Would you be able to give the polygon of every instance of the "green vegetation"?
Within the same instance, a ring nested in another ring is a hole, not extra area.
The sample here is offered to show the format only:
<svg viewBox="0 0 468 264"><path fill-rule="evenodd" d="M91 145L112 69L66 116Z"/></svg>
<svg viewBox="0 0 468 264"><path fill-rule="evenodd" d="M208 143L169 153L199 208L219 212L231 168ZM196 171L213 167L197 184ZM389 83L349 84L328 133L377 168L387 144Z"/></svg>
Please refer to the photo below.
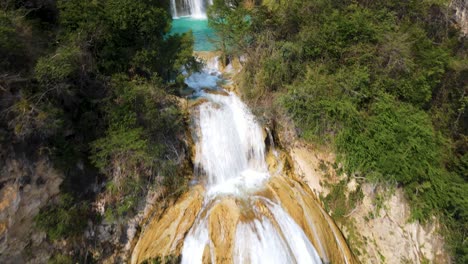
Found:
<svg viewBox="0 0 468 264"><path fill-rule="evenodd" d="M277 113L285 113L293 119L302 138L317 143L333 145L346 172L364 177L370 181L386 182L403 188L412 206L413 220L426 221L435 213L441 217L456 262L464 263L468 260L467 241L468 226L467 129L467 94L468 70L466 41L452 25L449 1L364 1L294 0L290 1L264 1L265 4L248 9L238 1L216 1L209 13L210 23L220 31L221 50L228 56L247 55L240 81L246 99L265 111L264 116L277 117ZM336 217L342 216L347 208L344 201L333 199L333 192L330 197ZM262 107L261 103L268 104L275 97L274 108ZM228 28L227 21L236 27Z"/></svg>
<svg viewBox="0 0 468 264"><path fill-rule="evenodd" d="M242 55L243 48L246 48L250 38L248 34L250 23L247 10L241 7L241 1L236 1L214 0L208 11L209 21L209 26L214 29L219 38L219 39L214 40L216 48L221 51L223 64L227 64L229 57ZM231 12L232 8L236 8L236 12Z"/></svg>
<svg viewBox="0 0 468 264"><path fill-rule="evenodd" d="M79 236L83 232L87 225L87 221L91 218L90 212L88 210L88 205L84 203L78 203L69 195L62 195L60 198L58 203L52 206L52 205L42 209L40 213L35 218L36 226L46 232L49 238L54 240Z"/></svg>
<svg viewBox="0 0 468 264"><path fill-rule="evenodd" d="M58 255L54 255L51 259L49 259L47 263L50 264L72 264L74 263L72 258L66 255L60 254L56 254Z"/></svg>
<svg viewBox="0 0 468 264"><path fill-rule="evenodd" d="M80 256L73 256L74 260L88 258L88 249L95 247L95 242L83 239L83 232L91 221L94 225L102 221L95 214L92 204L97 197L105 198L106 220L115 223L132 216L150 188L161 188L169 193L175 193L187 184L183 176L185 148L182 140L185 136L186 121L176 94L181 85L181 69L196 71L200 66L193 56L193 37L191 33L167 36L171 26L168 1L98 0L8 1L0 3L0 102L1 152L11 156L24 156L28 160L49 157L64 176L60 197L51 200L49 205L42 209L35 219L36 227L45 232L51 241L67 239L69 247ZM68 257L58 256L51 263L66 263Z"/></svg>
<svg viewBox="0 0 468 264"><path fill-rule="evenodd" d="M325 186L331 189L330 193L325 197L320 197L325 206L325 210L332 213L331 215L335 221L339 222L344 224L346 221L345 216L349 213L356 207L363 198L363 194L360 188L346 195L347 191L347 182L343 180L336 184L325 183Z"/></svg>

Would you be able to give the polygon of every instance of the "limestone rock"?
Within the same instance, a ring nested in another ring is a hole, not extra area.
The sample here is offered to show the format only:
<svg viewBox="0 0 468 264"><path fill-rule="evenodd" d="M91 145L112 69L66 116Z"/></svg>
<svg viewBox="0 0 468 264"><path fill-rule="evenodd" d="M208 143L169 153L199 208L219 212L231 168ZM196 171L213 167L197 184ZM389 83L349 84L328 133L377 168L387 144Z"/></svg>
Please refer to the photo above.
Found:
<svg viewBox="0 0 468 264"><path fill-rule="evenodd" d="M326 262L337 263L358 263L349 249L345 240L340 231L330 217L324 211L309 188L296 181L286 177L274 177L269 184L272 195L281 201L281 205L296 222L300 225L316 249L321 258Z"/></svg>
<svg viewBox="0 0 468 264"><path fill-rule="evenodd" d="M215 263L223 264L224 263L232 263L232 255L237 224L240 217L240 211L234 199L224 199L212 208L209 218L209 235L213 244L214 249Z"/></svg>
<svg viewBox="0 0 468 264"><path fill-rule="evenodd" d="M4 184L0 190L0 263L42 263L47 261L51 252L48 244L44 242L46 235L34 228L34 217L45 204L53 197L59 193L59 187L62 181L61 175L53 169L52 165L47 161L43 159L33 163L25 160L8 159L0 172L0 179L2 179ZM25 254L25 250L28 246L34 254L33 258Z"/></svg>
<svg viewBox="0 0 468 264"><path fill-rule="evenodd" d="M450 263L449 256L444 248L445 244L443 237L440 235L437 220L433 219L431 224L423 225L419 223L412 223L408 222L410 215L410 207L403 194L402 190L398 189L388 197L383 207L374 218L369 218L369 213L373 213L377 210L374 200L377 190L370 184L360 184L354 179L350 179L347 186L348 192L355 190L360 186L364 195L362 202L347 216L348 222L353 223L353 230L349 230L349 227L342 226L343 233L361 254L357 255L358 259L363 263L381 263L384 258L386 263L400 263L404 262L421 263L425 259L432 263ZM330 184L336 183L341 179L330 165L335 163L335 157L331 151L314 147L298 141L290 151L295 172L303 176L304 180L317 195L326 196L330 191L320 183L326 181ZM365 243L357 243L360 241Z"/></svg>
<svg viewBox="0 0 468 264"><path fill-rule="evenodd" d="M189 109L193 109L196 108L202 104L206 103L209 101L205 98L198 98L195 100L190 100L189 103Z"/></svg>
<svg viewBox="0 0 468 264"><path fill-rule="evenodd" d="M226 91L219 89L215 90L213 89L206 88L202 89L205 93L212 94L216 95L229 96L229 92L228 94Z"/></svg>
<svg viewBox="0 0 468 264"><path fill-rule="evenodd" d="M203 187L197 186L181 197L175 205L169 208L165 214L160 219L154 218L144 229L132 254L131 263L136 264L145 260L162 256L176 255L180 255L180 250L182 245L183 239L195 220L197 214L201 208L203 200Z"/></svg>

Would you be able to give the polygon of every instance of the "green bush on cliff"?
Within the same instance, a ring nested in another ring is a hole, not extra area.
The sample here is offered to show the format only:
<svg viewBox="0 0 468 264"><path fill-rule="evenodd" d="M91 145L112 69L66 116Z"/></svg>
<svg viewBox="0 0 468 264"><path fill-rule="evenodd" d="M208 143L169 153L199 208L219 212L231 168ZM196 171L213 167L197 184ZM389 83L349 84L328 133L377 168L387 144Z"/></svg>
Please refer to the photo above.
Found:
<svg viewBox="0 0 468 264"><path fill-rule="evenodd" d="M73 258L67 255L61 254L57 254L48 260L47 264L74 264Z"/></svg>
<svg viewBox="0 0 468 264"><path fill-rule="evenodd" d="M70 238L81 235L86 227L91 215L90 214L88 205L82 203L78 203L70 194L64 194L60 196L57 204L47 206L46 208L42 208L39 214L35 218L35 223L38 228L46 233L49 239L54 240Z"/></svg>
<svg viewBox="0 0 468 264"><path fill-rule="evenodd" d="M188 71L197 70L200 66L193 57L193 36L189 34L167 36L171 22L167 1L148 0L142 1L120 0L53 0L49 1L3 1L0 7L0 125L2 129L1 148L14 157L24 157L33 160L50 157L56 167L64 177L61 197L42 208L36 219L36 227L46 232L51 240L69 239L69 247L76 247L78 252L81 247L95 247L86 241L71 238L81 237L88 221L99 222L85 205L92 203L96 196L94 185L104 180L116 186L116 191L109 187L102 195L114 194L115 200L110 199L106 207L115 210L117 218L126 217L133 212L150 183L163 184L175 190L185 183L180 177L180 152L184 151L181 139L185 121L177 101L171 94L181 82L173 83L180 76L182 67ZM132 192L122 187L127 180L134 180L139 184L128 184L137 190ZM121 164L122 174L116 173Z"/></svg>
<svg viewBox="0 0 468 264"><path fill-rule="evenodd" d="M148 189L150 184L155 186L163 185L174 191L185 185L183 178L178 180L180 176L181 166L177 160L178 151L181 147L177 138L183 134L185 122L176 100L161 88L163 84L157 80L150 82L140 78L130 79L124 75L115 75L111 83L112 87L110 96L104 107L108 127L104 135L91 144L91 161L110 179L106 190L109 194L108 205L106 211L106 220L116 220L135 212L138 201L144 197L144 191ZM163 178L155 183L154 179L159 176Z"/></svg>
<svg viewBox="0 0 468 264"><path fill-rule="evenodd" d="M144 191L148 182L141 179L128 178L120 179L120 182L112 181L108 182L106 188L108 195L108 204L104 213L105 220L110 223L124 219L129 215L133 215L137 210L138 206L138 202L144 197Z"/></svg>
<svg viewBox="0 0 468 264"><path fill-rule="evenodd" d="M13 14L9 14L5 12L0 11L0 71L4 71L21 70L21 64L27 62L27 54L25 54L25 49L24 44L21 39L17 31L14 21L17 17Z"/></svg>
<svg viewBox="0 0 468 264"><path fill-rule="evenodd" d="M57 49L55 53L47 57L43 57L39 59L35 67L35 77L40 83L44 87L49 89L53 89L57 86L77 77L79 73L79 69L80 51L79 47L72 45L68 45L66 46L62 46Z"/></svg>
<svg viewBox="0 0 468 264"><path fill-rule="evenodd" d="M93 155L92 159L95 165L108 175L112 175L115 168L115 162L119 162L120 172L123 176L144 177L149 177L157 173L157 167L153 169L154 165L165 163L165 156L169 156L166 145L176 141L176 137L183 129L183 118L176 105L162 89L157 87L158 83L147 83L142 80L131 81L123 75L114 76L112 94L105 108L109 125L106 135L92 144Z"/></svg>
<svg viewBox="0 0 468 264"><path fill-rule="evenodd" d="M426 182L436 170L442 167L441 156L442 143L435 133L428 115L409 104L395 101L391 96L384 96L370 106L366 116L361 119L356 124L348 123L346 127L339 132L337 139L337 148L340 153L346 153L343 158L345 168L353 172L371 173L380 178L384 178L389 181L399 182L404 185L414 182Z"/></svg>
<svg viewBox="0 0 468 264"><path fill-rule="evenodd" d="M324 204L325 210L332 213L331 214L334 220L343 224L346 222L346 216L355 209L358 204L363 198L363 194L360 188L348 194L349 198L346 196L347 188L347 181L341 181L334 185L329 185L327 182L327 187L331 190L329 194L324 197L320 197Z"/></svg>

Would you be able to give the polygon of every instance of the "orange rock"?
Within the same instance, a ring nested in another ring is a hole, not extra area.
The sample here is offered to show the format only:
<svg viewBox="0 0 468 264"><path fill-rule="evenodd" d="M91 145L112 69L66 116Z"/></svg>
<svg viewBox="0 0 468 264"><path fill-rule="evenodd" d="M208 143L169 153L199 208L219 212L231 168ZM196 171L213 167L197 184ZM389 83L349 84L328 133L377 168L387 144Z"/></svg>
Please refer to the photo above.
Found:
<svg viewBox="0 0 468 264"><path fill-rule="evenodd" d="M194 223L197 215L201 208L203 200L203 187L197 186L180 198L178 202L166 212L162 218L158 219L154 218L144 229L136 246L132 254L131 263L136 264L148 259L172 255L179 256L180 252L185 235Z"/></svg>
<svg viewBox="0 0 468 264"><path fill-rule="evenodd" d="M206 88L202 89L205 93L206 93L218 95L229 96L229 93L223 90L216 90Z"/></svg>
<svg viewBox="0 0 468 264"><path fill-rule="evenodd" d="M209 235L213 244L214 250L215 263L221 264L226 263L232 263L233 258L232 255L234 244L236 229L240 216L240 211L234 199L230 198L225 198L214 206L209 217Z"/></svg>
<svg viewBox="0 0 468 264"><path fill-rule="evenodd" d="M336 263L357 263L346 242L342 234L333 221L325 212L317 201L315 196L309 189L298 182L289 178L281 177L274 177L268 184L275 197L280 201L282 206L295 221L303 230L314 246L320 256L325 262Z"/></svg>
<svg viewBox="0 0 468 264"><path fill-rule="evenodd" d="M231 197L224 197L210 203L202 211L203 195L202 189L199 185L182 197L176 205L169 209L160 220L154 219L145 229L133 253L132 263L139 263L147 259L171 255L180 256L181 247L186 234L193 225L197 216L200 212L202 218L207 217L208 221L208 231L210 243L205 246L202 259L203 263L233 263L233 252L237 227L240 221L249 222L258 217L266 217L270 219L276 229L280 229L276 220L266 204L261 200L255 200L255 206L257 213L252 212L252 207L244 200ZM272 177L267 184L267 188L256 194L278 202L302 229L314 246L324 262L339 263L357 263L341 233L334 223L321 207L315 196L310 189L303 184L293 179L282 176Z"/></svg>
<svg viewBox="0 0 468 264"><path fill-rule="evenodd" d="M198 107L198 106L207 102L209 101L205 98L198 98L194 100L190 100L189 103L189 108L192 109Z"/></svg>

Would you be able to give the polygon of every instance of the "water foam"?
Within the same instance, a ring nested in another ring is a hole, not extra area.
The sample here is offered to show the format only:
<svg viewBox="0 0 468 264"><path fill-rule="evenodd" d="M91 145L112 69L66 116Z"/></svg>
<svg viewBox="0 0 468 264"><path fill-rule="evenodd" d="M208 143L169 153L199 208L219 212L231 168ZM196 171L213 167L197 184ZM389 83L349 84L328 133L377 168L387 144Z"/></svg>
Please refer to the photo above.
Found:
<svg viewBox="0 0 468 264"><path fill-rule="evenodd" d="M265 133L248 108L234 93L217 94L206 92L203 88L214 89L221 89L217 86L221 78L216 72L218 64L212 61L204 72L195 74L186 78L186 84L196 91L196 95L206 100L193 113L195 141L196 145L195 167L199 177L205 179L206 192L204 206L191 229L185 238L182 250L182 263L187 264L202 263L206 247L210 248L210 252L214 252L213 245L209 236L209 216L214 205L225 196L233 197L237 203L243 204L245 211L240 212L244 220L238 223L236 227L232 262L237 263L266 263L270 264L295 263L321 263L320 257L302 229L284 210L277 201L273 201L265 197L258 196L259 191L266 187L266 183L270 177L265 159ZM247 216L253 212L254 218Z"/></svg>

